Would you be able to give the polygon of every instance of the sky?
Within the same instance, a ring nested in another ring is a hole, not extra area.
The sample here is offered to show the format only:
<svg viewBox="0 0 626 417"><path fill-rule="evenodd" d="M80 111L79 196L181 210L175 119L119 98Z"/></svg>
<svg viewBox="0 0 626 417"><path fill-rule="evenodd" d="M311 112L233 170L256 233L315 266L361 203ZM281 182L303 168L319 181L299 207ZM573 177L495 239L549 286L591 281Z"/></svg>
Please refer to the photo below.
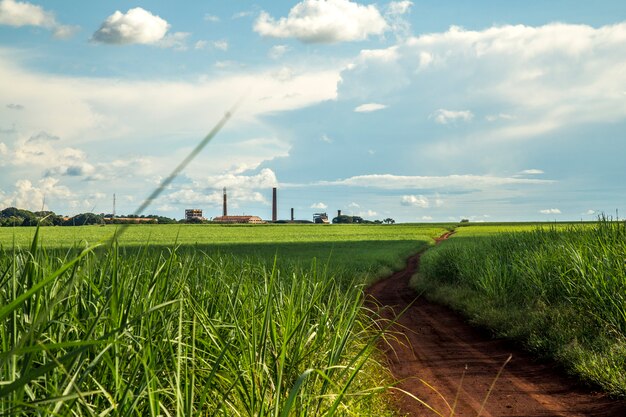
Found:
<svg viewBox="0 0 626 417"><path fill-rule="evenodd" d="M13 206L34 211L44 209L68 216L84 212L111 213L116 194L116 214L131 214L237 102L242 101L227 125L143 213L183 218L185 208L200 208L208 219L222 214L222 188L227 187L229 212L271 218L272 187L278 187L278 217L287 220L293 207L297 219L312 220L313 213L346 214L373 220L391 218L398 222L593 220L603 213L613 216L626 212L626 9L621 0L565 1L434 0L377 2L344 0L239 1L34 1L0 0L0 208Z"/></svg>

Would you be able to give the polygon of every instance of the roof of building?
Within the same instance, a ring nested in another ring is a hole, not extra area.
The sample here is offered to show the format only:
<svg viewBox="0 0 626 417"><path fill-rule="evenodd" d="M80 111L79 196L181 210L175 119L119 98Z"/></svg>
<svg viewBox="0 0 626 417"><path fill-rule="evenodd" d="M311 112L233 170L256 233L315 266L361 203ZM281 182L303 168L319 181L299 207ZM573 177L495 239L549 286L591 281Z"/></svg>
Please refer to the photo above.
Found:
<svg viewBox="0 0 626 417"><path fill-rule="evenodd" d="M249 215L240 215L238 216L221 216L213 218L213 221L220 222L247 222L252 220L253 221L262 221L261 217Z"/></svg>

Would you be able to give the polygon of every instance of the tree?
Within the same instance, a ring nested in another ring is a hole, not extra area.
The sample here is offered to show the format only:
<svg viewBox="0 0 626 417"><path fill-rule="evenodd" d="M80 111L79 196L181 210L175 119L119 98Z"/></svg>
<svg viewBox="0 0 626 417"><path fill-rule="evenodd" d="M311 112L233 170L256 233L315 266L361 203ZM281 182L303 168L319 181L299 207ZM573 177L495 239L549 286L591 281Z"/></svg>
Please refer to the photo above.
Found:
<svg viewBox="0 0 626 417"><path fill-rule="evenodd" d="M384 223L389 224L395 224L395 220L391 218L387 218L383 220Z"/></svg>
<svg viewBox="0 0 626 417"><path fill-rule="evenodd" d="M103 216L98 215L91 213L81 213L67 220L63 224L63 226L80 226L84 225L105 224Z"/></svg>

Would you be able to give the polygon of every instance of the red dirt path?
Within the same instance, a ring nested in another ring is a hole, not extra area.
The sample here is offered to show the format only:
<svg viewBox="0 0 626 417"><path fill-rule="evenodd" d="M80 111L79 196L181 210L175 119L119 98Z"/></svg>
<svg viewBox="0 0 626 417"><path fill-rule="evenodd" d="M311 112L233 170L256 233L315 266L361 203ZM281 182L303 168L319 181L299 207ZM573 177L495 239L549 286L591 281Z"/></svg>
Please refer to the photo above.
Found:
<svg viewBox="0 0 626 417"><path fill-rule="evenodd" d="M626 402L613 400L601 393L586 389L571 378L564 375L555 364L538 361L506 341L493 339L486 332L470 327L459 315L447 308L427 301L408 286L409 280L419 267L420 253L408 259L407 268L370 287L366 292L376 300L378 313L385 319L394 319L398 313L409 307L400 317L393 329L399 337L382 346L388 359L388 365L395 378L400 381L397 387L414 395L445 416L450 416L454 406L454 416L477 416L484 400L499 370L511 354L512 358L504 368L486 402L480 416L583 416L626 417ZM433 416L437 414L402 392L394 389L390 397L402 415L417 416ZM419 379L429 384L431 389ZM449 237L445 234L440 240Z"/></svg>

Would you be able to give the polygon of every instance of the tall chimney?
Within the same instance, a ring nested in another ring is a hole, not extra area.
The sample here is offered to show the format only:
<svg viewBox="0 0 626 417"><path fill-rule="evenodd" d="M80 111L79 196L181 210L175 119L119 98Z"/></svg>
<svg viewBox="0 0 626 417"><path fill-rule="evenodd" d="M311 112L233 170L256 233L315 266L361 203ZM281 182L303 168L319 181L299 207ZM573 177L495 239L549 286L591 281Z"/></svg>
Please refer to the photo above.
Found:
<svg viewBox="0 0 626 417"><path fill-rule="evenodd" d="M272 221L275 222L277 221L277 188L273 186L272 208Z"/></svg>
<svg viewBox="0 0 626 417"><path fill-rule="evenodd" d="M291 208L291 220L293 223L294 219L294 208Z"/></svg>
<svg viewBox="0 0 626 417"><path fill-rule="evenodd" d="M338 217L342 216L341 215L341 210L338 210Z"/></svg>
<svg viewBox="0 0 626 417"><path fill-rule="evenodd" d="M227 216L227 196L226 187L224 187L223 190L223 216Z"/></svg>

